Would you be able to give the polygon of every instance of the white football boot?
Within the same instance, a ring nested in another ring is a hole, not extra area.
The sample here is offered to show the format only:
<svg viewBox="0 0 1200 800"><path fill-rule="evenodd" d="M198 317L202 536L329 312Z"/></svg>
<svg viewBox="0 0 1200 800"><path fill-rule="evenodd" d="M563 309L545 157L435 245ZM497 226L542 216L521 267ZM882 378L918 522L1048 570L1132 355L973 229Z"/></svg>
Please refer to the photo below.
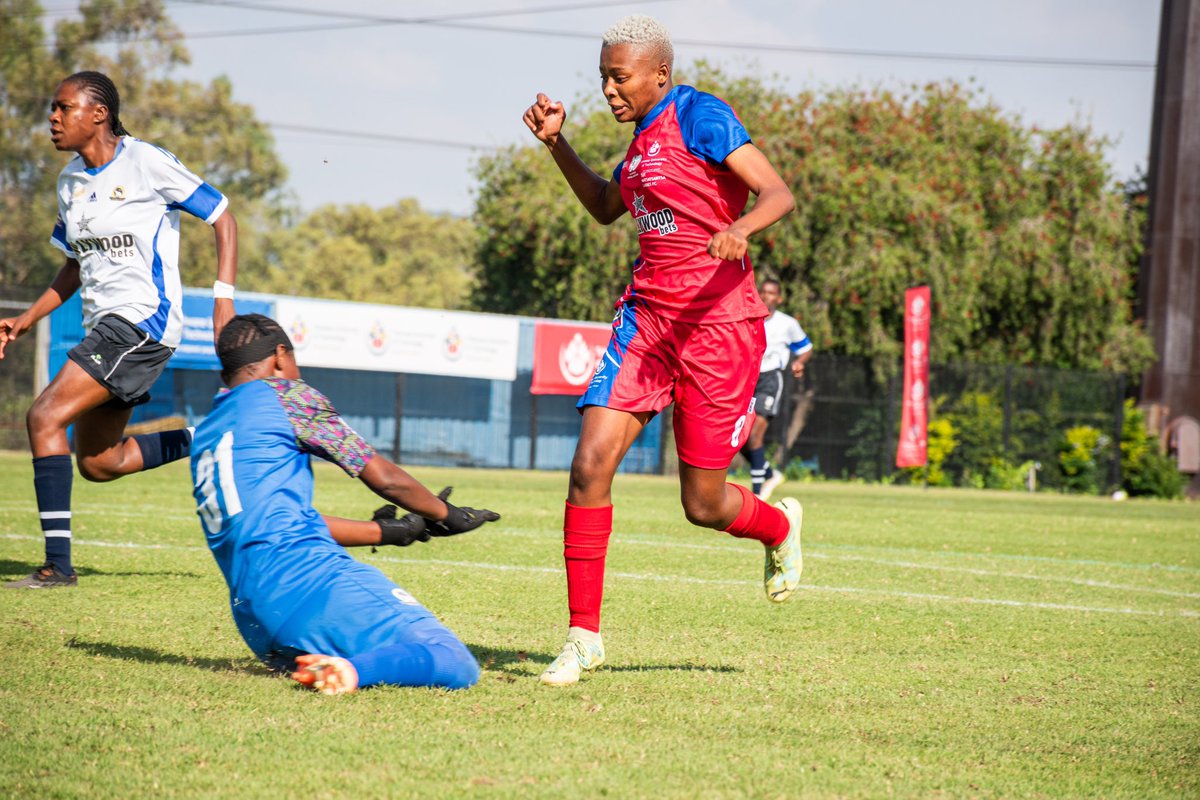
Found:
<svg viewBox="0 0 1200 800"><path fill-rule="evenodd" d="M568 686L577 683L583 671L592 671L604 663L605 655L602 637L599 633L576 627L571 627L567 639L561 654L544 670L540 677L540 683L550 686Z"/></svg>
<svg viewBox="0 0 1200 800"><path fill-rule="evenodd" d="M803 567L800 536L803 517L802 507L798 499L787 497L773 505L783 512L789 521L789 532L784 541L776 547L766 546L764 574L764 585L766 594L769 600L775 603L781 603L788 599L798 587Z"/></svg>

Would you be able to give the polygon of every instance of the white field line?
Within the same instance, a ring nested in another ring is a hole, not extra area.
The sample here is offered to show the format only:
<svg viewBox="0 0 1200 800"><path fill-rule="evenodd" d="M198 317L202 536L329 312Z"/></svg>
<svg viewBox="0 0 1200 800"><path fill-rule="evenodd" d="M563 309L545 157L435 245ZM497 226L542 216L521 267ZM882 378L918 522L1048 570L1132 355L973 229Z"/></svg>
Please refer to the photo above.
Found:
<svg viewBox="0 0 1200 800"><path fill-rule="evenodd" d="M889 552L934 557L1010 560L1070 566L1094 566L1117 569L1130 569L1200 574L1200 568L1157 563L1109 561L1090 559L1075 559L1017 554L919 549L878 546L864 546L833 543L823 543L822 550L846 550L876 552ZM115 504L90 503L74 505L74 510L82 514L93 512L121 518L146 518L177 521L193 521L197 519L194 512L181 514L178 505L166 506L141 503L140 508L161 510L130 511L127 506ZM976 574L1023 578L1033 580L1068 581L1105 588L1124 589L1173 595L1172 592L1150 588L1138 588L1100 582L1091 583L1084 579L1077 579L1014 573L980 571ZM917 568L972 571L968 568L927 565L911 562L870 559L866 557L843 556L821 551L806 550L806 557L852 560ZM725 550L721 547L660 540L635 539L618 532L614 541L674 548ZM539 529L519 528L504 528L505 533L526 535L541 538L557 538L560 534ZM35 510L30 505L0 504L0 513L27 512L34 518ZM1183 597L1200 597L1200 594L1178 593Z"/></svg>
<svg viewBox="0 0 1200 800"><path fill-rule="evenodd" d="M999 598L985 598L852 587L839 587L804 584L803 589L839 594L859 594L967 604L993 605L1011 607L1157 617L1177 617L1200 618L1200 611L1187 609L1154 611L1124 607L1102 607L1015 600ZM376 556L374 560L414 566L437 566L552 575L563 574L562 568L460 561L439 559L400 558L388 556ZM733 579L714 579L641 573L609 572L608 577L631 580L678 584L753 587L761 587L761 582ZM80 544L88 546L136 549L150 549L207 552L207 547L188 545L150 544L89 541ZM41 541L41 537L12 534L0 534L0 539Z"/></svg>
<svg viewBox="0 0 1200 800"><path fill-rule="evenodd" d="M808 558L867 563L910 569L917 569L1034 581L1064 583L1086 587L1145 593L1194 599L1200 598L1200 592L1184 592L1154 587L1147 587L1065 576L1051 576L888 559L825 552L808 549L805 554ZM735 546L708 545L619 535L615 542L671 549L691 549L741 555ZM168 519L175 521L190 521L196 519L193 514L171 514L118 510L113 505L78 506L80 512L95 511L118 517ZM540 539L558 538L558 533L538 529L507 528L504 535L518 535ZM944 551L902 550L926 555L989 558L998 554L950 553ZM1116 566L1121 567L1154 565L1134 565L1110 562L1051 559L1060 563ZM860 549L842 545L824 545L846 549ZM899 552L900 548L873 548ZM0 512L9 510L0 504ZM1042 558L1031 556L1027 558L1042 560Z"/></svg>
<svg viewBox="0 0 1200 800"><path fill-rule="evenodd" d="M806 549L804 553L805 557L826 560L859 562L910 569L918 569L960 573L988 577L1000 577L1035 581L1060 582L1089 587L1159 594L1167 596L1189 598L1200 598L1200 592L1182 592L1152 587L1143 587L1079 578L999 571L968 567L940 565L917 562L893 560L841 554L834 554ZM652 540L622 537L617 542L641 545L669 546L673 548L683 548L732 553L737 552L731 547L673 542L669 543L656 542Z"/></svg>

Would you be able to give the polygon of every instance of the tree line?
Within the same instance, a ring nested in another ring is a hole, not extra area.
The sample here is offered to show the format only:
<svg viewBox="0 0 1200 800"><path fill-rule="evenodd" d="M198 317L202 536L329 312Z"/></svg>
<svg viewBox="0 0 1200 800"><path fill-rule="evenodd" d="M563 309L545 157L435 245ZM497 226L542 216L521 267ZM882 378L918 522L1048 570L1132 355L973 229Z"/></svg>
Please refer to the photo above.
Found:
<svg viewBox="0 0 1200 800"><path fill-rule="evenodd" d="M898 89L865 86L790 92L759 76L731 76L701 61L677 77L727 100L796 195L797 211L751 241L756 271L782 280L791 310L823 350L868 358L881 378L895 368L902 346L902 293L908 285L930 284L934 300L933 346L939 359L1139 372L1153 359L1151 344L1130 310L1146 210L1115 181L1102 140L1081 124L1040 131L994 105L978 90L947 82ZM534 140L487 154L476 162L477 201L470 218L431 214L409 199L387 207L327 206L303 214L290 195L270 130L223 77L204 85L171 77L189 58L160 0L84 0L79 17L44 28L36 0L0 0L0 286L44 288L61 261L46 242L55 217L54 181L64 159L46 143L46 109L57 80L79 69L98 69L112 76L122 92L122 118L134 136L163 144L232 199L241 225L241 289L404 304L606 321L637 253L636 231L627 218L607 227L595 224L574 198L542 147ZM631 130L616 126L598 100L585 98L569 105L571 141L587 163L604 175L622 159ZM184 222L181 267L188 285L207 285L213 273L210 234L202 222Z"/></svg>

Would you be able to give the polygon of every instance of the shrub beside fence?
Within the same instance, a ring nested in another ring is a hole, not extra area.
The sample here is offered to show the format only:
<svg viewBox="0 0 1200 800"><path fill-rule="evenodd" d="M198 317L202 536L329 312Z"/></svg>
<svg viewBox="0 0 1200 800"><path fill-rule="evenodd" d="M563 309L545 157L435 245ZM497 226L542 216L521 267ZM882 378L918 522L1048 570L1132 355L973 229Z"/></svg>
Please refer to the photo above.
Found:
<svg viewBox="0 0 1200 800"><path fill-rule="evenodd" d="M1040 487L1093 493L1118 488L1125 482L1120 444L1125 434L1127 384L1124 375L1003 365L933 364L930 375L929 469L899 470L894 467L900 412L900 375L883 385L874 379L864 360L819 353L808 363L804 377L787 392L789 404L771 428L770 440L781 444L780 459L805 472L835 478L918 482L986 488L1021 488L1033 468ZM797 403L808 404L807 418L801 433L787 447L785 426Z"/></svg>

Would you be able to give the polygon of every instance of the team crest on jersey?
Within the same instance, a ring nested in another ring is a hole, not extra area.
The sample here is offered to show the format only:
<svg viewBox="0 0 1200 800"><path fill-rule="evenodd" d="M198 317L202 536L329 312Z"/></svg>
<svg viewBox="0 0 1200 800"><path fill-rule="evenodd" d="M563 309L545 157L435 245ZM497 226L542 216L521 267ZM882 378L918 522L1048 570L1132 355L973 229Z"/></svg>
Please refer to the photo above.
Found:
<svg viewBox="0 0 1200 800"><path fill-rule="evenodd" d="M641 154L637 154L629 161L628 174L632 176L636 175L637 166L641 163L642 158Z"/></svg>
<svg viewBox="0 0 1200 800"><path fill-rule="evenodd" d="M115 201L123 201L125 198L125 189L121 186L115 186L112 192L109 199Z"/></svg>
<svg viewBox="0 0 1200 800"><path fill-rule="evenodd" d="M659 142L655 141L648 150L648 154L651 158L655 156L660 152L661 146Z"/></svg>

